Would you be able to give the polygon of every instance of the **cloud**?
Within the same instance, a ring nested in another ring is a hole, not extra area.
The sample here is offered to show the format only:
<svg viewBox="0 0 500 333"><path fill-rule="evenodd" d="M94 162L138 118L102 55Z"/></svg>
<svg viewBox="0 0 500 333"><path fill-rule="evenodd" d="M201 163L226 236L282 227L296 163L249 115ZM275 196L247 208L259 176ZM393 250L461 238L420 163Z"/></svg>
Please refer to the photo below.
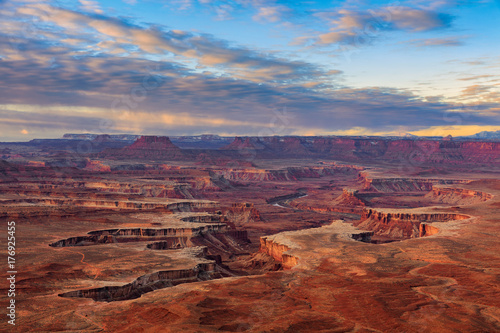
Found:
<svg viewBox="0 0 500 333"><path fill-rule="evenodd" d="M161 26L144 24L140 26L123 19L92 13L83 13L61 8L57 8L46 4L34 4L17 9L20 15L35 17L47 24L54 25L60 36L65 36L58 43L78 41L77 31L94 32L93 36L88 39L87 52L117 53L138 52L144 56L151 55L172 55L180 57L176 60L186 63L196 61L198 66L210 68L221 68L227 73L241 79L247 79L252 81L271 82L278 84L284 80L287 84L291 81L307 81L315 78L321 74L321 69L314 65L300 61L292 61L272 55L232 45L228 42L207 34L195 34L190 32L175 30L169 30Z"/></svg>
<svg viewBox="0 0 500 333"><path fill-rule="evenodd" d="M464 78L460 78L457 80L465 81L480 80L485 79L489 79L494 78L499 76L497 75L485 74L487 75L481 75L469 76Z"/></svg>
<svg viewBox="0 0 500 333"><path fill-rule="evenodd" d="M406 42L406 43L411 44L417 47L438 47L442 46L446 47L453 46L463 46L464 42L461 39L464 37L450 37L446 38L437 38L417 39L413 39Z"/></svg>
<svg viewBox="0 0 500 333"><path fill-rule="evenodd" d="M269 125L273 117L273 109L287 107L294 120L286 124L286 133L328 133L357 127L369 129L374 132L393 131L395 127L407 127L413 129L447 125L446 113L458 107L438 99L424 100L408 91L379 87L356 89L346 87L334 88L324 86L323 76L338 76L341 71L317 72L301 63L275 61L274 57L254 57L254 53L231 48L226 51L224 42L219 41L218 53L203 51L213 46L213 40L183 32L171 30L167 33L180 43L185 39L190 43L197 43L199 52L204 55L212 55L214 59L203 59L216 65L222 57L227 62L240 64L241 68L232 67L233 76L222 76L201 72L175 60L155 61L144 59L140 55L124 57L110 53L79 52L79 47L65 44L59 45L49 41L18 40L23 52L19 52L18 57L7 57L0 61L0 100L7 111L2 114L3 127L13 126L17 133L25 128L32 135L81 130L96 131L103 120L112 120L115 125L108 131L161 134L170 133L185 134L201 132L257 134ZM468 124L491 125L499 122L500 99L494 99L493 91L486 87L471 87L463 92L463 98L471 98L480 93L485 97L479 107L466 111ZM286 83L288 78L299 76L302 70L308 81L297 80ZM9 39L4 37L0 39L1 50L8 49ZM279 79L284 84L270 84Z"/></svg>
<svg viewBox="0 0 500 333"><path fill-rule="evenodd" d="M450 27L454 17L447 14L423 9L414 8L403 6L387 6L376 10L359 11L342 9L335 13L318 13L316 16L328 19L331 26L331 32L319 34L316 40L316 45L325 45L337 43L346 44L365 44L376 38L382 31L405 31L414 33L446 28Z"/></svg>
<svg viewBox="0 0 500 333"><path fill-rule="evenodd" d="M277 22L281 21L284 16L291 11L290 10L289 8L285 6L263 6L258 9L258 13L257 14L253 16L253 19L257 21L262 21Z"/></svg>
<svg viewBox="0 0 500 333"><path fill-rule="evenodd" d="M83 11L90 12L94 12L102 15L103 11L97 1L87 0L79 0L80 4L81 2L81 7Z"/></svg>

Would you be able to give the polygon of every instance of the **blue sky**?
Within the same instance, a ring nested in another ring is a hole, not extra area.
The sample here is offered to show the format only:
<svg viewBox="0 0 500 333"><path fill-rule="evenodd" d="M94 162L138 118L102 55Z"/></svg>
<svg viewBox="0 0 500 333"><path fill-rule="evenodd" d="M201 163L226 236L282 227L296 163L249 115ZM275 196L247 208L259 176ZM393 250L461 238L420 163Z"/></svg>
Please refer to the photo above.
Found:
<svg viewBox="0 0 500 333"><path fill-rule="evenodd" d="M421 135L468 135L484 130L500 130L500 1L421 0L409 1L364 1L190 0L168 1L157 0L69 1L5 1L0 1L0 141L27 140L34 138L58 137L65 133L123 133L169 135L188 135L206 133L226 135L403 135L410 133Z"/></svg>

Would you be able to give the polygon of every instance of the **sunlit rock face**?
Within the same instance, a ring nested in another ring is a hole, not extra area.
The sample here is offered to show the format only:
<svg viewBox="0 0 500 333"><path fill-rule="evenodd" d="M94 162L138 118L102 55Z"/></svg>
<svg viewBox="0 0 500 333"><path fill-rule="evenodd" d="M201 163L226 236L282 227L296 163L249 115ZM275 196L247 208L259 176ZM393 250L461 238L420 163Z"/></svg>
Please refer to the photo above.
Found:
<svg viewBox="0 0 500 333"><path fill-rule="evenodd" d="M426 222L440 222L434 224L432 229L435 230L437 225L444 222L462 220L471 218L468 215L444 212L433 212L422 209L409 209L405 210L399 209L368 209L363 210L360 223L355 224L360 228L374 231L376 235L381 235L389 237L393 239L406 239L419 237L427 233L422 233L421 223Z"/></svg>

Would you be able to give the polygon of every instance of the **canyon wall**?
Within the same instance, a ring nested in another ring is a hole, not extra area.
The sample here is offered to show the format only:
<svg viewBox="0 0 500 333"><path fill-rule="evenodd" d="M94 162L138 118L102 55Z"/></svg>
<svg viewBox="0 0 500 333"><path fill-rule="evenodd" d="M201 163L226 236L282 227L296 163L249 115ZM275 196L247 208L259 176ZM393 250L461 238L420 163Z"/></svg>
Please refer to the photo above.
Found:
<svg viewBox="0 0 500 333"><path fill-rule="evenodd" d="M91 289L74 291L59 294L60 297L92 298L95 301L103 301L108 302L135 299L148 292L185 283L189 283L209 280L222 277L216 270L216 265L214 261L213 263L200 263L191 269L171 270L160 271L153 273L141 276L131 283L120 286L109 286Z"/></svg>
<svg viewBox="0 0 500 333"><path fill-rule="evenodd" d="M410 178L406 177L394 178L379 178L370 176L368 172L360 172L358 179L362 184L362 189L366 191L389 192L413 192L428 191L432 190L433 186L439 184L445 185L450 184L466 184L470 183L470 180L451 179L423 178Z"/></svg>
<svg viewBox="0 0 500 333"><path fill-rule="evenodd" d="M431 190L425 197L437 202L456 205L468 205L475 204L483 202L490 200L493 196L490 194L485 192L468 189L448 187L433 185Z"/></svg>
<svg viewBox="0 0 500 333"><path fill-rule="evenodd" d="M285 269L290 269L298 264L298 258L291 255L285 253L291 249L288 245L281 244L273 239L266 237L260 237L260 249L259 251L264 253L272 257L277 261L282 263L282 267Z"/></svg>
<svg viewBox="0 0 500 333"><path fill-rule="evenodd" d="M84 246L114 243L122 243L146 241L162 241L174 243L179 243L184 237L192 238L209 234L226 233L228 230L226 224L210 224L202 227L188 228L160 228L156 229L148 228L132 228L112 229L92 231L88 232L88 236L78 236L65 239L49 244L51 247Z"/></svg>
<svg viewBox="0 0 500 333"><path fill-rule="evenodd" d="M396 240L399 240L419 237L422 235L436 234L435 230L436 226L427 225L421 229L421 223L443 222L467 219L471 217L463 214L439 212L427 212L421 209L414 210L382 209L374 209L364 208L360 222L357 223L356 226L363 229L374 231L376 235L383 236Z"/></svg>
<svg viewBox="0 0 500 333"><path fill-rule="evenodd" d="M448 164L452 163L456 165L479 164L500 164L500 142L465 141L416 139L383 138L379 137L368 138L354 137L237 137L232 143L220 149L232 151L246 151L262 158L296 157L325 157L349 161L362 161L373 160L396 161L400 163L412 163L412 165L438 164Z"/></svg>

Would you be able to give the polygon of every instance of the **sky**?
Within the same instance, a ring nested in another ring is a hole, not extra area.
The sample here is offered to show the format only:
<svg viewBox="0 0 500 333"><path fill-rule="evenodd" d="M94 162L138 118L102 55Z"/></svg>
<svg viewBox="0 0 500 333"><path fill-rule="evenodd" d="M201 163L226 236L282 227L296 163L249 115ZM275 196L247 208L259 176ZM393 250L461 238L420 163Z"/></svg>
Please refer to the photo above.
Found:
<svg viewBox="0 0 500 333"><path fill-rule="evenodd" d="M232 0L146 0L68 1L0 0L0 141L26 141L36 138L57 138L66 133L177 135L195 135L205 133L224 135L386 135L459 136L500 129L500 0L326 1Z"/></svg>

